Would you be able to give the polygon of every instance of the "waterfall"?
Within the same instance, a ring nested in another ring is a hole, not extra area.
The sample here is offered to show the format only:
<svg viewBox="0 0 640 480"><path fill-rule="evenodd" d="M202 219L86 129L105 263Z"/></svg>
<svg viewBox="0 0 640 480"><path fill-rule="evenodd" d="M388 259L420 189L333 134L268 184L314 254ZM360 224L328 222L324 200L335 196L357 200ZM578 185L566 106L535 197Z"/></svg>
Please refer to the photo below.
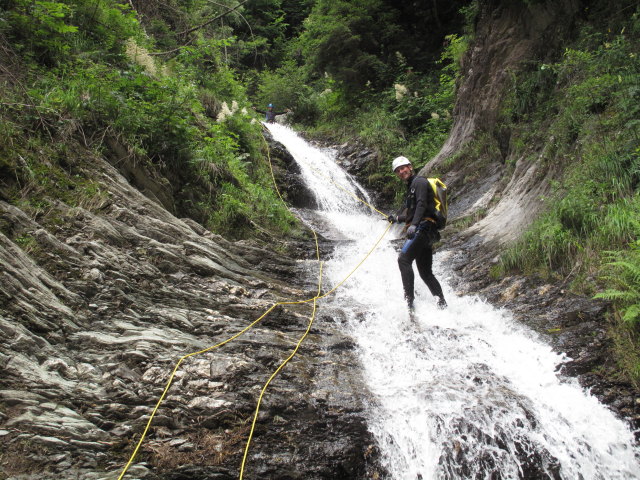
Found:
<svg viewBox="0 0 640 480"><path fill-rule="evenodd" d="M401 230L395 225L368 259L335 293L322 302L345 313L341 326L354 338L371 395L367 420L381 450L384 464L393 479L603 479L640 479L640 451L630 428L571 378L559 375L559 367L568 359L554 352L536 333L514 321L508 311L496 309L475 296L457 296L448 285L451 274L446 268L447 254L436 252L433 270L441 282L450 308L440 311L427 288L416 275L415 319L408 318L396 257ZM353 197L368 198L362 188L337 166L331 152L312 147L287 126L269 124L273 137L287 148L300 165L305 182L314 193L320 208L314 227L321 226L331 236L341 239L323 270L326 290L341 281L373 247L388 225L383 216L365 207ZM308 212L300 212L303 219L313 218Z"/></svg>

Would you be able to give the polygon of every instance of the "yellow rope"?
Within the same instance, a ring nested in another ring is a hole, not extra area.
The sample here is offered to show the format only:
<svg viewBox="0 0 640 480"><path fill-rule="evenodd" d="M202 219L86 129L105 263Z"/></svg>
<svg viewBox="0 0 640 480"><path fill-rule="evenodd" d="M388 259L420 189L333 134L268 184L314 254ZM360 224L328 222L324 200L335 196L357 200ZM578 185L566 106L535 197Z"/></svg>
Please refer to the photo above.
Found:
<svg viewBox="0 0 640 480"><path fill-rule="evenodd" d="M143 441L150 427L154 417L160 405L163 401L171 385L175 375L180 365L186 358L204 353L219 347L233 340L243 334L261 320L277 306L284 303L277 303L272 306L261 316L241 331L238 333L220 343L199 351L190 353L180 358L176 364L171 374L163 392L160 398L156 404L148 421L140 439L137 444L128 462L118 478L118 480L121 480L128 469L142 444Z"/></svg>
<svg viewBox="0 0 640 480"><path fill-rule="evenodd" d="M320 296L322 280L322 263L320 260L318 242L316 232L312 230L315 238L317 258L320 266L319 270L318 287L318 293L313 299L313 310L306 330L297 343L294 349L287 359L282 362L265 383L260 393L256 406L249 435L247 440L241 465L239 480L243 479L246 460L253 435L261 404L262 399L267 388L271 382L290 360L294 357L302 343L308 334L315 318L317 303L317 299L321 298Z"/></svg>
<svg viewBox="0 0 640 480"><path fill-rule="evenodd" d="M390 222L386 229L366 255L350 272L346 277L327 292L321 295L322 265L320 261L318 241L316 232L311 229L315 239L317 260L320 264L318 287L318 293L310 299L295 301L277 302L268 309L258 318L238 333L219 343L204 349L184 355L177 362L169 378L161 396L155 406L136 446L127 463L120 474L118 480L122 479L130 467L142 444L151 426L152 422L170 387L177 371L182 362L187 358L201 354L222 346L239 337L260 321L279 305L292 305L313 302L313 308L308 327L297 343L295 348L288 358L283 361L266 382L261 391L256 407L250 432L244 452L239 479L242 480L247 456L254 431L262 399L268 386L286 364L294 357L310 330L315 317L317 306L317 300L324 298L332 293L347 281L375 250L392 225ZM386 217L386 215L318 171L313 169L320 175L327 179L335 185L372 209ZM268 148L267 154L275 189L282 202L286 204L280 193L276 183L270 156Z"/></svg>

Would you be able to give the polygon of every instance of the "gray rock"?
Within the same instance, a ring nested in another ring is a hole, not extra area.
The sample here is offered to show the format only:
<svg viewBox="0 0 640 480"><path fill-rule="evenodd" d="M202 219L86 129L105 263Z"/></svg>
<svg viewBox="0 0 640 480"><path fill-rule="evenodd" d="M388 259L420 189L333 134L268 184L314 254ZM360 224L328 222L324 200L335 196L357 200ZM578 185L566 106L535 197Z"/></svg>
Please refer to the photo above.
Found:
<svg viewBox="0 0 640 480"><path fill-rule="evenodd" d="M30 472L39 471L38 480L76 478L84 480L117 479L175 370L172 384L156 413L143 445L126 478L236 478L259 390L306 328L308 305L278 307L249 331L226 343L274 305L276 300L309 297L304 263L252 242L230 242L187 219L179 219L136 190L102 158L93 159L90 176L110 194L100 208L71 208L59 202L55 206L65 223L54 230L31 219L17 207L0 201L0 216L23 235L31 231L41 250L27 253L0 232L0 390L0 450L28 460L12 478L34 478ZM330 345L349 344L324 321L305 344L305 353L271 384L267 392L247 463L252 476L284 478L293 470L306 479L335 478L347 472L349 478L370 478L376 455L365 458L374 443L363 419L366 389L353 365L357 362L349 347L337 351ZM282 160L279 179L292 186L300 180L286 172L287 162ZM311 252L312 244L294 249L305 256ZM305 203L303 188L293 196Z"/></svg>

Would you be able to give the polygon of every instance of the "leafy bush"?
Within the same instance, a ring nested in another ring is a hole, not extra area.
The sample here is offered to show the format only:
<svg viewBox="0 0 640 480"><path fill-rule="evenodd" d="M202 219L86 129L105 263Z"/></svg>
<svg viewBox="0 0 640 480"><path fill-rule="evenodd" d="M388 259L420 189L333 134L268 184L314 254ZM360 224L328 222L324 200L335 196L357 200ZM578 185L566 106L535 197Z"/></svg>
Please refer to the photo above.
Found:
<svg viewBox="0 0 640 480"><path fill-rule="evenodd" d="M62 2L21 0L15 0L5 7L6 15L3 30L7 31L10 38L16 41L16 47L24 54L30 55L45 64L50 64L54 63L71 48L65 37L78 31L78 27L69 23L69 18L74 11L70 6Z"/></svg>
<svg viewBox="0 0 640 480"><path fill-rule="evenodd" d="M269 103L274 104L277 111L287 108L292 110L298 121L312 121L321 113L321 108L312 99L316 97L315 90L306 83L307 76L302 68L292 61L288 61L274 71L264 71L258 77L259 85L255 96L257 105L260 110L264 110Z"/></svg>
<svg viewBox="0 0 640 480"><path fill-rule="evenodd" d="M623 251L610 251L604 253L610 261L605 267L605 271L611 272L605 276L610 287L595 295L595 298L612 301L619 313L615 317L619 319L612 330L612 336L616 353L616 359L621 369L634 382L636 386L640 386L640 356L638 348L640 341L640 241L635 241L629 250ZM637 232L640 233L640 226L637 225ZM637 216L634 220L638 224Z"/></svg>
<svg viewBox="0 0 640 480"><path fill-rule="evenodd" d="M381 44L387 35L385 31L392 12L379 0L358 0L349 2L342 0L318 0L305 23L305 29L297 41L296 49L301 52L305 64L316 79L327 73L337 80L346 91L353 93L359 92L369 81L379 86L381 80L388 75L389 67L382 59L380 54Z"/></svg>
<svg viewBox="0 0 640 480"><path fill-rule="evenodd" d="M9 47L19 53L33 73L25 90L28 101L10 99L10 103L30 103L17 131L26 127L27 135L18 142L39 141L38 134L64 141L75 139L102 153L121 160L124 155L134 164L142 163L171 182L179 214L192 217L223 233L239 238L256 234L256 228L289 231L296 222L273 192L268 167L263 158L260 128L246 110L248 103L245 89L227 63L226 50L233 42L227 38L204 37L192 46L177 49L172 61L153 55L153 39L145 36L127 2L108 0L97 2L82 0L58 2L16 0L8 2L0 21L0 28L9 38ZM52 174L40 174L39 159L34 157L34 163L14 178L33 183L59 177ZM1 168L17 174L16 164L1 164ZM74 183L73 191L82 191L79 180ZM35 62L51 66L39 71ZM3 122L8 133L11 123ZM5 89L3 97L13 94ZM42 191L51 189L43 184ZM63 200L74 203L71 197Z"/></svg>
<svg viewBox="0 0 640 480"><path fill-rule="evenodd" d="M68 53L87 53L99 48L101 56L119 49L121 40L136 35L142 37L136 18L129 5L115 0L105 0L98 2L87 0L67 0L62 2L38 0L8 0L4 8L6 12L5 22L2 28L14 43L14 47L22 54L34 59L40 63L49 66L66 63Z"/></svg>
<svg viewBox="0 0 640 480"><path fill-rule="evenodd" d="M607 253L613 261L608 264L615 274L607 276L608 282L615 287L608 288L602 292L595 295L595 298L599 298L613 301L618 304L624 321L630 324L640 324L640 240L633 243L628 251L611 251ZM640 234L640 227L638 231Z"/></svg>

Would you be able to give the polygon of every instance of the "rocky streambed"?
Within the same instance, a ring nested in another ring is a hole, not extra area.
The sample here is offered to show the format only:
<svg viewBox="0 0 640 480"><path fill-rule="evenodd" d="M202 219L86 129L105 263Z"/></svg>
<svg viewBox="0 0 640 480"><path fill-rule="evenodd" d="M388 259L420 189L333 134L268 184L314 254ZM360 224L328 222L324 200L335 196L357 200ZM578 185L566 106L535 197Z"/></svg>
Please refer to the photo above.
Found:
<svg viewBox="0 0 640 480"><path fill-rule="evenodd" d="M449 260L453 270L457 272L457 287L460 294L476 294L498 307L508 309L516 319L542 335L554 350L567 355L567 361L561 365L560 373L577 378L582 386L590 390L599 400L628 421L638 441L640 441L640 392L631 384L618 376L612 349L611 328L611 309L609 304L573 293L565 283L549 283L536 276L508 275L497 281L491 278L490 268L498 261L495 251L482 245L482 239L466 232L449 237Z"/></svg>
<svg viewBox="0 0 640 480"><path fill-rule="evenodd" d="M0 234L0 478L18 479L117 479L129 458L177 362L183 355L209 348L243 330L277 302L313 298L318 264L312 256L313 241L287 244L274 240L269 248L250 242L230 242L187 219L178 219L134 188L106 161L96 158L82 168L108 192L90 205L72 208L57 201L48 216L59 221L40 223L9 203L0 202L0 218L6 234ZM216 479L237 478L259 392L270 375L291 352L311 321L312 303L278 306L246 333L221 347L184 359L142 445L125 478L174 479ZM322 310L297 355L274 380L265 393L245 468L245 478L376 478L377 451L363 419L367 391L358 371L351 341L336 329L330 311Z"/></svg>
<svg viewBox="0 0 640 480"><path fill-rule="evenodd" d="M111 165L98 157L80 168L103 186L105 194L78 208L54 201L48 216L33 218L12 204L0 202L0 333L0 478L23 479L42 478L117 479L128 461L178 360L187 354L207 349L237 334L277 303L314 298L318 271L313 241L269 239L269 247L248 241L230 242L188 219L178 219L130 185ZM278 306L246 333L225 345L184 359L126 478L171 479L237 479L256 403L264 383L294 348L310 322L312 303ZM334 327L339 313L322 307L300 351L267 388L246 462L245 478L351 479L384 477L377 448L365 422L368 395L351 339ZM563 372L576 377L622 417L639 426L640 400L632 386L611 379L606 305L569 294L562 285L551 285L534 278L511 276L495 282L488 273L497 255L488 240L471 231L444 233L442 247L452 269L458 272L458 294L477 293L497 305L510 309L518 319L547 337L555 349L570 356ZM299 208L313 207L313 201L297 180L294 162L280 146L272 145L276 176L289 203ZM345 147L355 174L372 153ZM320 251L329 252L332 245L324 240ZM460 194L456 202L474 201Z"/></svg>

